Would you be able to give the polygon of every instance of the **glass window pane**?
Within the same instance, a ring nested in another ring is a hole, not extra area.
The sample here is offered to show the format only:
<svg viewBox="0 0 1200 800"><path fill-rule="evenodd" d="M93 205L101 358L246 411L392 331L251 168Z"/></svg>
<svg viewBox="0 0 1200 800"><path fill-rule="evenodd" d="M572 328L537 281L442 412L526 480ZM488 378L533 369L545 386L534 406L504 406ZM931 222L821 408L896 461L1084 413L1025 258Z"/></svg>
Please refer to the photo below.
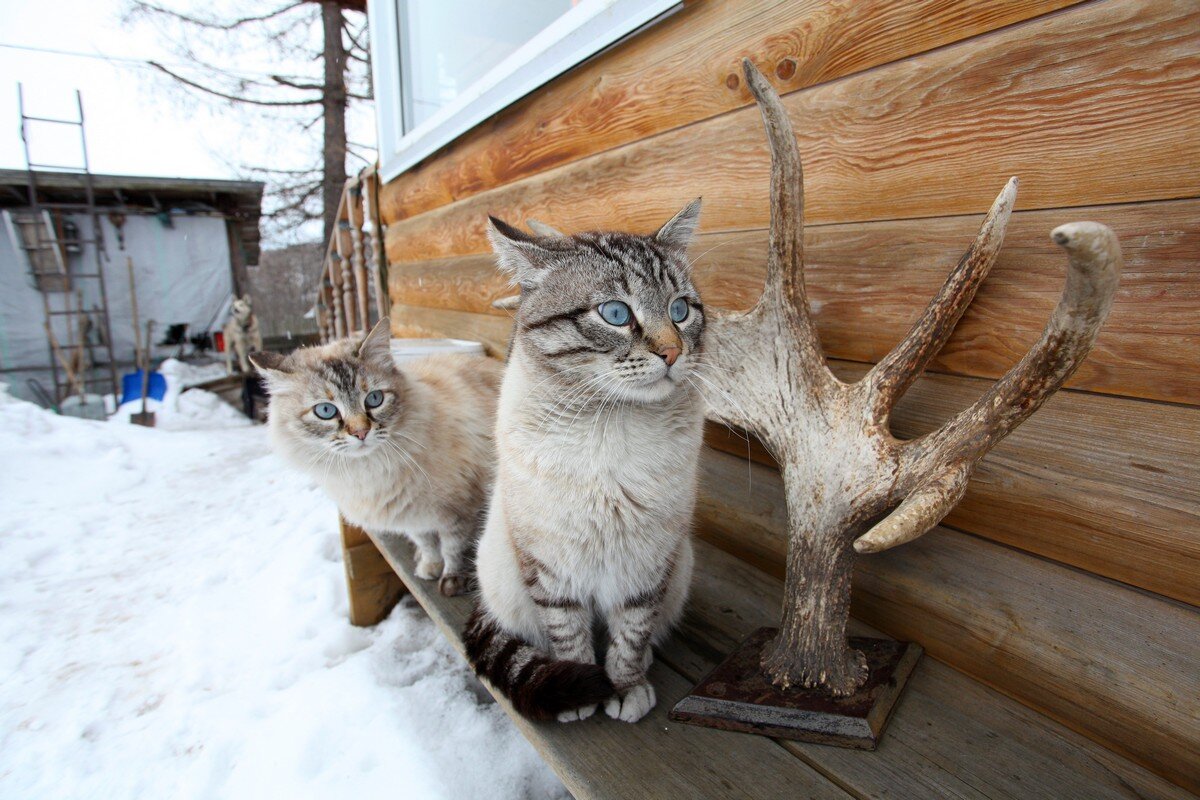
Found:
<svg viewBox="0 0 1200 800"><path fill-rule="evenodd" d="M491 0L401 0L399 10L402 92L404 132L411 131L456 97L500 62L570 9L579 0L517 0L510 2Z"/></svg>

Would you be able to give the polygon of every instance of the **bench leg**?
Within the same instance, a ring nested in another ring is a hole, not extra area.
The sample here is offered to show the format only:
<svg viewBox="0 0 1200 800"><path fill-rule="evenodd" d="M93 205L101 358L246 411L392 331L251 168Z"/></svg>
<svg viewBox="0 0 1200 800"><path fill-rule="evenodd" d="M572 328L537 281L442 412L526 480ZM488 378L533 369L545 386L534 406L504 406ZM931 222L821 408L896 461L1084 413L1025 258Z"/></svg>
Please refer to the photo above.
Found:
<svg viewBox="0 0 1200 800"><path fill-rule="evenodd" d="M364 627L375 625L387 616L406 588L365 531L347 521L339 515L339 526L341 534L349 600L349 615L351 624Z"/></svg>

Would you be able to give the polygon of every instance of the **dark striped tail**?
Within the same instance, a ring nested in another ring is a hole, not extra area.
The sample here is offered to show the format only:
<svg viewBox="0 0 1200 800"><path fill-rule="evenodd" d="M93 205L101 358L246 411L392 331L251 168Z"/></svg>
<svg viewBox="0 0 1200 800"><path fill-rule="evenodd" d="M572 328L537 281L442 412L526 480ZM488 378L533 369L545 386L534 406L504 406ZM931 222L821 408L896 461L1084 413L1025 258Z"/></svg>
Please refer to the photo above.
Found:
<svg viewBox="0 0 1200 800"><path fill-rule="evenodd" d="M559 713L601 702L612 696L615 690L602 666L572 661L557 661L520 638L505 631L488 619L477 606L468 620L464 632L464 641L468 658L476 673L504 695L522 715L537 720L555 719Z"/></svg>

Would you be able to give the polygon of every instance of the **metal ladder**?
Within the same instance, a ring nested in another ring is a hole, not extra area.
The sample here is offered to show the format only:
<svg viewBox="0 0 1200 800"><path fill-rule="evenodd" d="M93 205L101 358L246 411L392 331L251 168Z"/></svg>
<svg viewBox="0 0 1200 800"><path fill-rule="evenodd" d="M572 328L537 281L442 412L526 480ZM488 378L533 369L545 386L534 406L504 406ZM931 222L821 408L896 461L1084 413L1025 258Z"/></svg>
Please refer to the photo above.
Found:
<svg viewBox="0 0 1200 800"><path fill-rule="evenodd" d="M26 255L29 271L42 298L45 317L45 328L53 378L55 403L60 405L67 396L87 394L90 384L99 388L106 376L110 392L119 399L117 368L113 350L104 265L108 260L88 156L81 93L76 91L78 119L65 119L37 116L26 113L22 84L17 84L22 141L28 174L28 208L10 215L10 235ZM78 127L82 157L82 165L47 164L32 162L30 121ZM85 203L54 202L43 199L37 176L38 169L81 176L85 194ZM67 212L82 215L91 222L91 238L67 237ZM70 250L81 252L90 244L94 255L94 272L72 271L70 267ZM95 281L96 291L91 309L84 308L84 294L79 284ZM65 321L67 343L60 341L55 324L56 319ZM95 365L97 349L106 357L106 365ZM92 326L96 327L98 342L93 341Z"/></svg>

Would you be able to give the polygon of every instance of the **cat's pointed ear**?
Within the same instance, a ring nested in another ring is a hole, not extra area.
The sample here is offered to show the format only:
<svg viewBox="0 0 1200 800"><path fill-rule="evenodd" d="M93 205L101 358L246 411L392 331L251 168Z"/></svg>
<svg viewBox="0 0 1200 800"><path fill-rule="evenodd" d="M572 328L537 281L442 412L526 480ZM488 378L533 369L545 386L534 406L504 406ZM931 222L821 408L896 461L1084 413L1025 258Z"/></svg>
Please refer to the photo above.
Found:
<svg viewBox="0 0 1200 800"><path fill-rule="evenodd" d="M248 354L248 359L265 381L269 395L275 395L280 388L289 383L293 375L292 365L287 356L272 351L256 351Z"/></svg>
<svg viewBox="0 0 1200 800"><path fill-rule="evenodd" d="M390 321L388 317L382 317L367 335L359 346L356 355L360 360L383 366L393 365L394 363L391 351L391 334Z"/></svg>
<svg viewBox="0 0 1200 800"><path fill-rule="evenodd" d="M488 237L497 256L499 269L512 277L513 281L527 291L534 288L540 283L551 260L552 252L539 244L536 238L497 218L489 215Z"/></svg>
<svg viewBox="0 0 1200 800"><path fill-rule="evenodd" d="M248 354L249 360L261 374L269 377L270 372L286 374L292 372L285 362L287 357L279 353L268 351L256 351Z"/></svg>
<svg viewBox="0 0 1200 800"><path fill-rule="evenodd" d="M654 235L654 240L665 246L685 250L690 244L698 226L701 207L702 198L696 198L688 204L659 229Z"/></svg>

